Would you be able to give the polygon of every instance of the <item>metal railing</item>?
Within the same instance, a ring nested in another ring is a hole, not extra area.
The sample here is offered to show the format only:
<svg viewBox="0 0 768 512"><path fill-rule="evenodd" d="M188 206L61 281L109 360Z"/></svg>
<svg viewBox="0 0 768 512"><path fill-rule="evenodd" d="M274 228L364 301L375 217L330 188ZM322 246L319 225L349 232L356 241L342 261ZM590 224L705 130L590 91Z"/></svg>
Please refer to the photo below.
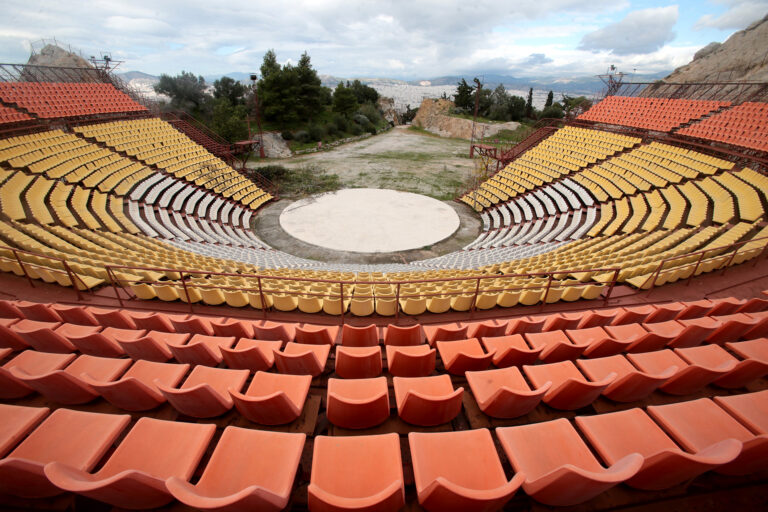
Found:
<svg viewBox="0 0 768 512"><path fill-rule="evenodd" d="M0 266L5 267L5 263L10 264L9 271L18 274L15 269L14 265L17 265L21 273L28 281L31 287L35 287L34 281L37 279L44 279L40 272L34 269L43 269L47 272L54 274L63 274L67 276L67 280L60 281L55 279L57 283L62 284L69 281L76 293L78 300L82 299L80 288L77 283L81 285L83 290L91 291L89 287L78 274L73 271L66 260L51 256L14 248L3 245L0 248ZM59 268L27 261L20 255L25 255L34 258L40 258L58 263L63 268ZM9 251L13 256L7 255Z"/></svg>

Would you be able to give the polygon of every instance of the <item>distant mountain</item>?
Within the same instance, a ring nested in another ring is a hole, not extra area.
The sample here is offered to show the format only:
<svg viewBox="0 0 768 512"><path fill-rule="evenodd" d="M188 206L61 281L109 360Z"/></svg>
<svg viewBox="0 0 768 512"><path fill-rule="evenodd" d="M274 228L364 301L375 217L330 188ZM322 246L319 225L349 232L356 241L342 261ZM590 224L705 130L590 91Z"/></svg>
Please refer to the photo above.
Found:
<svg viewBox="0 0 768 512"><path fill-rule="evenodd" d="M159 77L142 72L138 71L127 71L129 72L117 73L117 75L127 82L136 79L152 80L156 81L159 80Z"/></svg>
<svg viewBox="0 0 768 512"><path fill-rule="evenodd" d="M218 80L224 76L234 79L236 81L244 83L250 83L250 77L251 73L245 72L229 72L227 73L203 76L207 84L213 84L214 81Z"/></svg>

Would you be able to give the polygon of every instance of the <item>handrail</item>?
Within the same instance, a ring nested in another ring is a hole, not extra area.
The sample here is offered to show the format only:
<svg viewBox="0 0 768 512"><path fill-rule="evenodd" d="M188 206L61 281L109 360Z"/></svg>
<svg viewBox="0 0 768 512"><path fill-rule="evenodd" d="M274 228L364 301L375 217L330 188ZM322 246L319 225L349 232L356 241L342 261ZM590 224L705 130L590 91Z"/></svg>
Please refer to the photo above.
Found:
<svg viewBox="0 0 768 512"><path fill-rule="evenodd" d="M33 252L15 248L4 245L0 245L0 260L10 260L7 256L3 255L1 251L11 251L15 261L19 266L31 287L35 288L34 279L30 274L29 268L43 268L50 272L57 273L65 273L76 292L78 300L83 299L77 284L79 282L85 290L90 290L81 277L73 271L66 260L52 256ZM43 258L58 262L63 266L63 270L27 261L22 260L19 254L25 254L39 258Z"/></svg>

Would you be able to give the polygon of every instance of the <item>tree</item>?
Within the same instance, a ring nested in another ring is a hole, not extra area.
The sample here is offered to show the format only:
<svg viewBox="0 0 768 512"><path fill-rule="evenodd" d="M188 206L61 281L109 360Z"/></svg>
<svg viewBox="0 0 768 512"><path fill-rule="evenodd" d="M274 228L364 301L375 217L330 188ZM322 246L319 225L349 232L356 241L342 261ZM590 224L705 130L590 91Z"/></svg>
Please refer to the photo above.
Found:
<svg viewBox="0 0 768 512"><path fill-rule="evenodd" d="M280 66L276 58L276 54L272 48L265 53L262 64L260 68L262 79L266 79L271 75L280 71Z"/></svg>
<svg viewBox="0 0 768 512"><path fill-rule="evenodd" d="M584 96L572 97L563 93L562 98L563 109L566 117L578 116L580 114L590 109L592 105L592 101Z"/></svg>
<svg viewBox="0 0 768 512"><path fill-rule="evenodd" d="M333 111L341 114L348 118L354 114L358 107L357 100L353 91L349 88L345 87L343 82L339 83L334 91L333 98Z"/></svg>
<svg viewBox="0 0 768 512"><path fill-rule="evenodd" d="M203 104L206 100L207 95L205 91L206 85L204 78L200 76L195 77L193 73L182 71L181 74L174 77L165 74L161 74L159 82L154 87L155 92L169 96L174 107L190 112L196 111L199 112Z"/></svg>
<svg viewBox="0 0 768 512"><path fill-rule="evenodd" d="M247 90L247 87L241 83L229 77L225 76L220 79L213 82L213 88L214 86L213 95L215 99L227 98L231 105L243 104Z"/></svg>
<svg viewBox="0 0 768 512"><path fill-rule="evenodd" d="M324 100L321 81L316 71L312 68L310 58L306 51L301 56L298 64L295 69L298 82L298 88L295 92L298 98L298 117L311 120L323 110Z"/></svg>
<svg viewBox="0 0 768 512"><path fill-rule="evenodd" d="M525 107L525 117L532 118L534 113L533 110L533 91L532 86L529 90L528 96Z"/></svg>
<svg viewBox="0 0 768 512"><path fill-rule="evenodd" d="M347 82L347 88L351 89L355 95L357 102L361 104L370 103L375 105L379 98L378 92L373 88L362 83L357 79L351 83Z"/></svg>
<svg viewBox="0 0 768 512"><path fill-rule="evenodd" d="M553 97L554 99L553 91L550 90L547 97L544 107L546 108L551 106L553 103Z"/></svg>
<svg viewBox="0 0 768 512"><path fill-rule="evenodd" d="M246 120L248 108L243 104L233 105L226 96L214 100L210 123L211 129L230 142L235 142L247 139L248 135L248 130Z"/></svg>
<svg viewBox="0 0 768 512"><path fill-rule="evenodd" d="M503 85L504 84L499 84L491 95L491 105L489 110L488 117L493 120L508 121L511 119L509 95Z"/></svg>
<svg viewBox="0 0 768 512"><path fill-rule="evenodd" d="M474 87L468 84L463 77L460 82L457 83L457 91L454 97L454 103L456 108L465 109L472 111L474 104L474 100L473 95Z"/></svg>
<svg viewBox="0 0 768 512"><path fill-rule="evenodd" d="M510 116L512 121L518 121L522 120L525 115L526 107L526 101L524 98L515 95L510 97L509 101L509 105Z"/></svg>
<svg viewBox="0 0 768 512"><path fill-rule="evenodd" d="M556 118L560 119L563 118L564 114L562 106L558 103L553 103L553 104L544 108L540 115L540 119L551 118Z"/></svg>

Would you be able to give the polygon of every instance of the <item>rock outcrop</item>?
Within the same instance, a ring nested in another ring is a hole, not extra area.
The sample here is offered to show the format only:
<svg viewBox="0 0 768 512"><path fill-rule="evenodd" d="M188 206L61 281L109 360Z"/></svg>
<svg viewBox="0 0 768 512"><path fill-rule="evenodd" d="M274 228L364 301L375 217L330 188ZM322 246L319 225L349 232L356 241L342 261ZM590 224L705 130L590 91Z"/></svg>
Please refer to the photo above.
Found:
<svg viewBox="0 0 768 512"><path fill-rule="evenodd" d="M443 99L424 99L412 124L443 137L460 138L468 140L472 138L472 120L455 117L448 115L453 105L451 101ZM516 122L490 124L486 123L476 123L475 138L478 139L492 136L504 129L515 130L520 124Z"/></svg>
<svg viewBox="0 0 768 512"><path fill-rule="evenodd" d="M395 104L394 99L385 97L379 97L377 104L378 109L382 112L384 119L393 126L396 126L402 124L402 119L400 113L395 108Z"/></svg>

